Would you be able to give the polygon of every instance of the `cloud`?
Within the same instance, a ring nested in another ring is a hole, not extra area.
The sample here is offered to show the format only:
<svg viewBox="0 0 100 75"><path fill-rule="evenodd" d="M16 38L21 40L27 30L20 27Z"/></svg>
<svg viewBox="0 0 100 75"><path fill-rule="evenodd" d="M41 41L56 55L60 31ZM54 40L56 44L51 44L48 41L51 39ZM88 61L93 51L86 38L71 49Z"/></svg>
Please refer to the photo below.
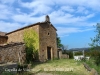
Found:
<svg viewBox="0 0 100 75"><path fill-rule="evenodd" d="M12 16L12 12L8 6L4 4L0 4L0 19L8 19L11 14Z"/></svg>
<svg viewBox="0 0 100 75"><path fill-rule="evenodd" d="M33 17L27 14L19 14L12 16L12 20L13 18L14 22L24 23L28 24L33 23L44 21L45 18L44 15L39 17Z"/></svg>
<svg viewBox="0 0 100 75"><path fill-rule="evenodd" d="M23 2L20 0L19 1L20 6L27 8L34 11L32 11L33 13L33 15L41 14L44 15L45 13L45 15L52 11L53 10L52 7L49 6L52 5L53 2L49 0L47 1L41 0L37 0L30 2Z"/></svg>
<svg viewBox="0 0 100 75"><path fill-rule="evenodd" d="M89 14L90 9L89 11L86 7L80 6L78 6L76 10L76 13L85 14L85 15ZM84 12L83 13L83 11L84 11Z"/></svg>
<svg viewBox="0 0 100 75"><path fill-rule="evenodd" d="M70 0L72 1L66 0L61 1L63 0L33 0L29 2L28 1L24 2L21 0L1 0L0 3L0 26L3 25L5 25L0 28L0 29L4 31L8 31L13 30L18 27L23 27L21 26L27 25L33 23L44 21L45 17L46 14L47 16L47 13L50 17L51 23L58 28L58 31L59 29L59 25L63 27L64 29L66 25L67 26L71 26L69 27L78 26L82 27L85 26L93 26L96 22L97 21L92 22L88 22L88 20L89 20L95 16L96 16L95 12L100 12L100 10L97 9L100 7L100 5L98 5L100 2L99 0L89 1L91 0ZM68 28L69 32L73 32L81 29L74 28L70 28L69 30ZM67 32L61 31L62 35L64 32L64 34ZM6 29L7 27L12 28L10 29ZM59 31L57 32L61 33ZM94 11L95 10L97 11Z"/></svg>
<svg viewBox="0 0 100 75"><path fill-rule="evenodd" d="M77 23L82 22L84 21L84 22L90 18L94 17L95 14L90 14L82 16L83 15L79 16L75 16L74 14L66 13L62 11L55 11L50 14L51 22L53 22L55 24L63 24L68 23L66 24L71 23L75 23L73 24Z"/></svg>
<svg viewBox="0 0 100 75"><path fill-rule="evenodd" d="M99 9L100 7L100 1L98 0L91 0L93 1L89 0L70 0L72 1L66 0L61 1L63 0L55 0L56 3L60 5L65 5L78 6L82 6L93 9L94 10L100 11Z"/></svg>
<svg viewBox="0 0 100 75"><path fill-rule="evenodd" d="M12 4L16 1L14 0L0 0L0 2L4 4L9 3L7 4Z"/></svg>
<svg viewBox="0 0 100 75"><path fill-rule="evenodd" d="M34 0L31 2L24 2L21 0L18 1L21 6L24 7L31 9L35 7L43 5L50 6L51 6L55 4L53 0L47 0L49 1L45 0Z"/></svg>
<svg viewBox="0 0 100 75"><path fill-rule="evenodd" d="M73 7L69 6L62 6L61 9L63 11L71 12L75 12L75 9Z"/></svg>
<svg viewBox="0 0 100 75"><path fill-rule="evenodd" d="M8 22L0 21L0 32L2 30L4 32L9 32L19 28L23 26L22 25L18 23L12 23Z"/></svg>
<svg viewBox="0 0 100 75"><path fill-rule="evenodd" d="M76 33L89 31L94 30L94 28L83 28L85 29L72 27L67 28L69 27L57 27L58 31L57 30L58 35L62 37L63 36L67 36L72 33Z"/></svg>

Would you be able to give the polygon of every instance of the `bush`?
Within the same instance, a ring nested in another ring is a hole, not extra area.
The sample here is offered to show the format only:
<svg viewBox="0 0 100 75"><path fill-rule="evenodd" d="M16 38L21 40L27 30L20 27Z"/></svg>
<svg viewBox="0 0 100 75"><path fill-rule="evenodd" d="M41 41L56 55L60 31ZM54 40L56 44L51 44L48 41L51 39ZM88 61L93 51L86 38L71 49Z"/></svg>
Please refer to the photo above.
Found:
<svg viewBox="0 0 100 75"><path fill-rule="evenodd" d="M63 49L62 54L66 54L69 55L70 60L72 57L73 59L73 52L71 51L64 50Z"/></svg>
<svg viewBox="0 0 100 75"><path fill-rule="evenodd" d="M75 52L75 54L76 56L81 55L83 55L83 53L81 52Z"/></svg>
<svg viewBox="0 0 100 75"><path fill-rule="evenodd" d="M29 63L33 61L34 59L38 59L38 50L36 49L39 49L39 37L37 33L32 29L28 30L27 32L27 29L24 33L24 39L23 39L25 43L26 49L26 62Z"/></svg>
<svg viewBox="0 0 100 75"><path fill-rule="evenodd" d="M99 55L95 57L95 62L97 66L100 65L100 52Z"/></svg>
<svg viewBox="0 0 100 75"><path fill-rule="evenodd" d="M26 62L29 63L32 61L33 61L33 49L31 48L26 48Z"/></svg>
<svg viewBox="0 0 100 75"><path fill-rule="evenodd" d="M33 55L34 60L39 60L39 57L38 50L34 50Z"/></svg>
<svg viewBox="0 0 100 75"><path fill-rule="evenodd" d="M100 51L96 50L92 50L94 51L91 51L91 57L94 58L95 62L95 63L97 66L100 65Z"/></svg>

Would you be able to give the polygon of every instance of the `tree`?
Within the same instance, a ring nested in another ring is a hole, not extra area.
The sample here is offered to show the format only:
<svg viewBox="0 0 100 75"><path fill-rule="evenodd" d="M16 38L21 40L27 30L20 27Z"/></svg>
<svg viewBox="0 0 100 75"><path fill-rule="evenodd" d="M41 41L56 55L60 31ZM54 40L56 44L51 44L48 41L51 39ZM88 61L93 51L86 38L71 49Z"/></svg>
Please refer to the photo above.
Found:
<svg viewBox="0 0 100 75"><path fill-rule="evenodd" d="M63 46L61 43L60 36L59 38L57 33L57 48L62 48Z"/></svg>
<svg viewBox="0 0 100 75"><path fill-rule="evenodd" d="M92 47L96 47L100 46L100 23L97 23L95 32L97 33L95 37L93 38L91 38L92 43L89 45Z"/></svg>
<svg viewBox="0 0 100 75"><path fill-rule="evenodd" d="M36 59L38 58L38 53L39 43L39 39L37 38L39 38L37 33L32 29L27 29L29 30L25 30L24 33L24 40L26 47L26 60L28 63L34 60L33 59L33 58Z"/></svg>
<svg viewBox="0 0 100 75"><path fill-rule="evenodd" d="M96 53L91 55L95 58L94 59L97 66L98 65L100 64L100 23L97 23L95 33L96 31L96 36L93 38L91 38L92 43L88 45L92 46L91 47L91 50L93 50L92 53ZM98 51L98 52L97 53L97 51Z"/></svg>

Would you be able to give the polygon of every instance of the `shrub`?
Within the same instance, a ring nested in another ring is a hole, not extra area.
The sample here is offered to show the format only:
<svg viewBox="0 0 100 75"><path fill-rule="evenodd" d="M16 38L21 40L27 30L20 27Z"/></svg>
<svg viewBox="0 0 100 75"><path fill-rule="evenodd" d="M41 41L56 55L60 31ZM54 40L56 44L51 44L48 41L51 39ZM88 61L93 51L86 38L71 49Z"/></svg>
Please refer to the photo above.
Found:
<svg viewBox="0 0 100 75"><path fill-rule="evenodd" d="M33 54L32 56L33 52L33 49L29 48L26 48L26 62L29 63L32 61L33 61Z"/></svg>
<svg viewBox="0 0 100 75"><path fill-rule="evenodd" d="M95 61L95 63L97 66L100 65L100 51L96 50L92 50L94 51L91 51L91 56Z"/></svg>
<svg viewBox="0 0 100 75"><path fill-rule="evenodd" d="M34 59L38 59L38 55L39 43L39 39L38 35L34 30L30 29L30 30L24 32L24 40L26 47L26 62L29 63L33 61Z"/></svg>
<svg viewBox="0 0 100 75"><path fill-rule="evenodd" d="M73 59L73 52L71 51L63 50L63 52L61 53L69 55L70 60L72 57Z"/></svg>
<svg viewBox="0 0 100 75"><path fill-rule="evenodd" d="M100 52L99 55L98 54L95 58L95 62L97 66L100 65Z"/></svg>

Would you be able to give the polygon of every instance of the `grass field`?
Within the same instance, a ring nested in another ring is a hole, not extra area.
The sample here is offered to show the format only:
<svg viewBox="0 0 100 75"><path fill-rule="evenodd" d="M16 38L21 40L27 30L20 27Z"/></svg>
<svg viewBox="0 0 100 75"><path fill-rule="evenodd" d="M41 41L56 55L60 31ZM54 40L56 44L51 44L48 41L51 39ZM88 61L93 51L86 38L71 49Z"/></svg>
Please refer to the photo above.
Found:
<svg viewBox="0 0 100 75"><path fill-rule="evenodd" d="M91 67L89 68L94 68L99 74L100 75L100 65L97 66L94 62L94 61L95 60L91 59L88 61L85 62Z"/></svg>
<svg viewBox="0 0 100 75"><path fill-rule="evenodd" d="M37 62L33 62L31 68L32 68L30 72L22 72L22 74L16 74L18 75L89 75L89 72L87 72L83 65L83 62L81 61L76 61L72 59L62 59L58 60L50 60L44 63ZM16 75L14 74L12 74L4 72L3 75Z"/></svg>
<svg viewBox="0 0 100 75"><path fill-rule="evenodd" d="M77 61L72 60L74 59L62 59L58 60L48 61L44 63L34 63L32 66L32 71L31 72L35 73L37 75L43 75L41 74L50 75L89 75L89 72L86 71L82 63L83 62Z"/></svg>

